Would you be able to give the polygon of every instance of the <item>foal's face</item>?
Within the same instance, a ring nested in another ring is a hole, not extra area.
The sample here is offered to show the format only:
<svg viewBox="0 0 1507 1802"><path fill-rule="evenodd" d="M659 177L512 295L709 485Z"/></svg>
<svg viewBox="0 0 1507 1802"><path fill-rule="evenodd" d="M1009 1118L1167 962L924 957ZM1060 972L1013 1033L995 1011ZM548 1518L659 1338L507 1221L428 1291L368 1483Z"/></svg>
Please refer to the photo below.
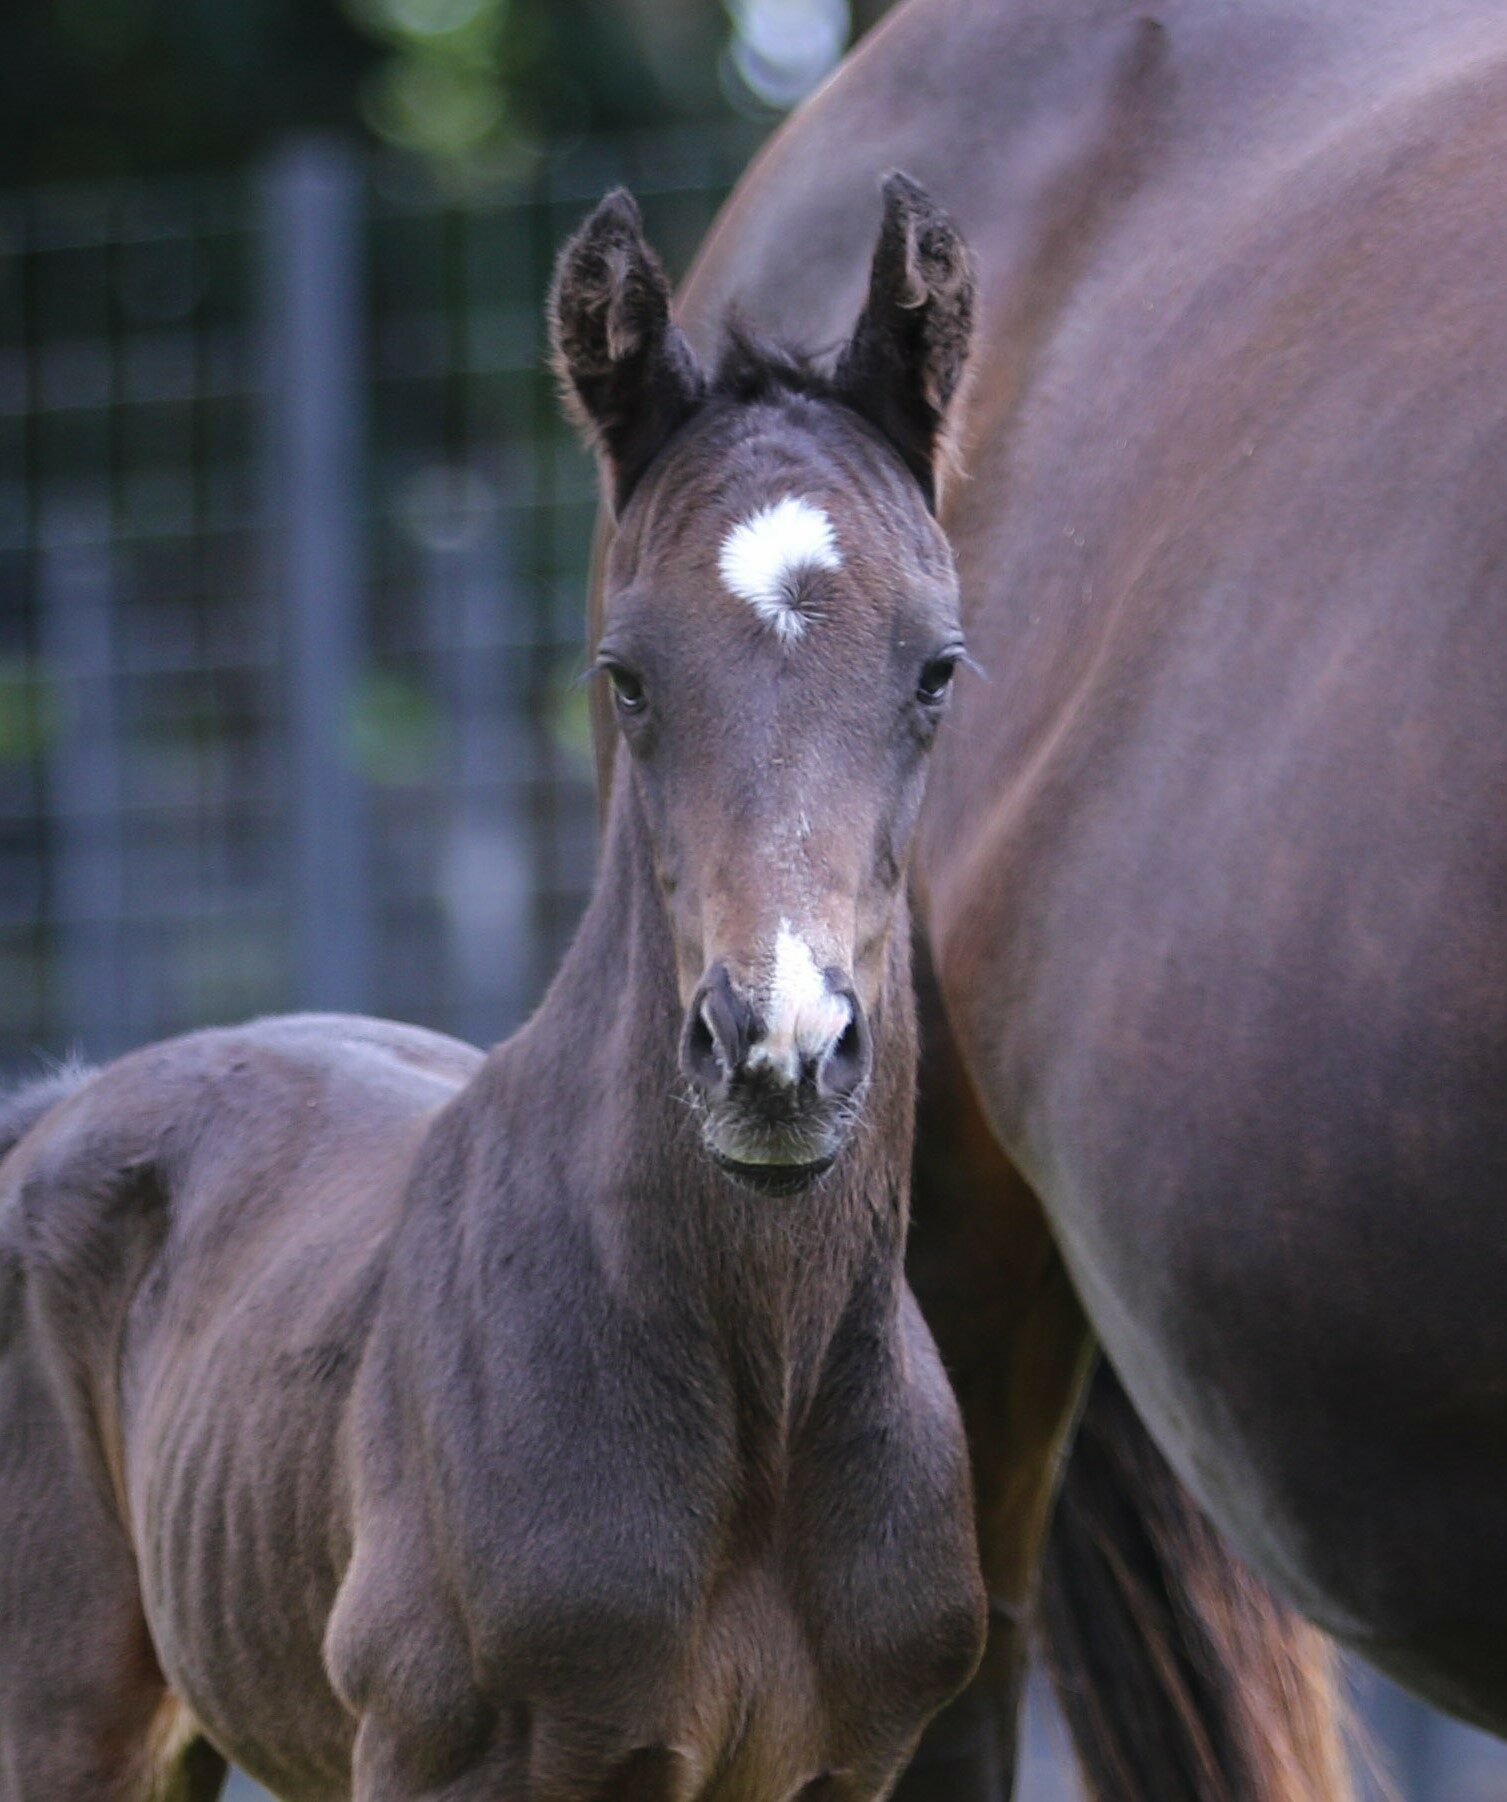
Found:
<svg viewBox="0 0 1507 1802"><path fill-rule="evenodd" d="M963 649L951 556L915 479L874 429L834 402L777 391L764 401L717 401L672 444L626 509L608 562L604 627L596 650L648 829L686 1013L680 1055L683 1074L703 1103L707 1149L725 1168L761 1188L794 1189L831 1164L858 1113L870 1070L870 1024L881 1005L887 956L931 744Z"/></svg>
<svg viewBox="0 0 1507 1802"><path fill-rule="evenodd" d="M969 256L949 221L912 182L889 176L867 299L851 339L825 377L737 347L713 380L671 318L670 291L627 194L609 196L562 253L551 305L556 361L570 401L595 443L619 523L608 565L597 664L610 687L673 944L682 1004L681 1070L703 1105L708 1151L743 1181L767 1190L795 1190L831 1165L860 1110L872 1063L871 1038L929 749L962 648L951 559L931 513L938 445L966 355L974 294Z"/></svg>

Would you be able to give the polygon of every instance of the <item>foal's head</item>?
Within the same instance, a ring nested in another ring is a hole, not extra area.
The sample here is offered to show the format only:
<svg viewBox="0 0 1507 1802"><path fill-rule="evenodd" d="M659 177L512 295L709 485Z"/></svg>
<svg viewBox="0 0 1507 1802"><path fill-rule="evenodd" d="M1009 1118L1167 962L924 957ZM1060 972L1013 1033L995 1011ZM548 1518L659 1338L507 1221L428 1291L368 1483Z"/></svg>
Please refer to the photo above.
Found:
<svg viewBox="0 0 1507 1802"><path fill-rule="evenodd" d="M595 442L618 523L608 560L597 667L608 684L650 842L685 1005L680 1068L704 1104L706 1146L722 1167L761 1190L793 1191L831 1165L860 1109L872 1065L871 1041L930 747L963 649L954 566L932 510L946 416L966 359L973 291L968 255L950 222L910 181L891 175L866 304L852 336L827 373L733 334L717 370L706 372L671 316L669 288L627 193L608 197L562 253L551 307L556 355L567 393Z"/></svg>

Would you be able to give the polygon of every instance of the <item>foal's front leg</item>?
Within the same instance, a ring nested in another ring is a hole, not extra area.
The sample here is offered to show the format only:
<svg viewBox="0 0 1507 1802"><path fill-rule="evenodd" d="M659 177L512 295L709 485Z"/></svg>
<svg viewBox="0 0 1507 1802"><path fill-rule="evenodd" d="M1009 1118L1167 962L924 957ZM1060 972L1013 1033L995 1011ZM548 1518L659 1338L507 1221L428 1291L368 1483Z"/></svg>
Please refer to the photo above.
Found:
<svg viewBox="0 0 1507 1802"><path fill-rule="evenodd" d="M352 1802L608 1802L682 1802L691 1794L681 1756L663 1747L642 1747L598 1762L590 1757L566 1758L553 1770L536 1768L533 1725L520 1708L462 1772L437 1777L441 1765L439 1740L428 1746L410 1734L406 1746L373 1721L365 1722L357 1738ZM847 1802L835 1795L830 1802Z"/></svg>

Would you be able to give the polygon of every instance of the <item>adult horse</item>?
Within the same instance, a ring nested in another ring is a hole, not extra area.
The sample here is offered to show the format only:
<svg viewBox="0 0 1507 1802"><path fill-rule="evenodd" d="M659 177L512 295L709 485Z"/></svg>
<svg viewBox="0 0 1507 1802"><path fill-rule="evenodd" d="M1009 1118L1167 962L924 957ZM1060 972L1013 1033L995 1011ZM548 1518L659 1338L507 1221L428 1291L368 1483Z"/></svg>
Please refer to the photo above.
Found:
<svg viewBox="0 0 1507 1802"><path fill-rule="evenodd" d="M968 635L986 676L965 684L939 754L917 856L920 917L960 1070L951 1106L981 1109L988 1133L957 1133L945 1230L924 1253L940 1336L961 1342L992 1580L1010 1615L1027 1601L1058 1450L1080 1388L1084 1344L1051 1271L1054 1246L1121 1381L1181 1477L1254 1567L1326 1629L1432 1700L1488 1727L1507 1728L1507 1239L1500 1227L1507 1186L1507 517L1501 461L1507 411L1507 22L1495 0L1165 0L907 0L762 154L716 226L683 299L693 339L730 304L772 333L834 339L857 292L882 169L903 166L953 210L980 263L980 353L941 515L958 557ZM1039 1290L985 1255L1013 1237Z"/></svg>
<svg viewBox="0 0 1507 1802"><path fill-rule="evenodd" d="M564 252L552 308L561 375L598 447L620 522L596 656L625 742L594 896L540 1012L492 1055L386 1022L298 1018L191 1036L11 1098L0 1131L0 1798L13 1802L199 1802L218 1793L229 1754L290 1802L867 1802L886 1796L927 1720L972 1674L985 1633L965 1447L956 1406L903 1274L916 1052L905 873L930 751L961 649L951 557L927 504L935 442L966 351L972 291L966 256L943 221L894 209L850 346L829 380L736 343L710 374L683 340L630 199L609 198Z"/></svg>

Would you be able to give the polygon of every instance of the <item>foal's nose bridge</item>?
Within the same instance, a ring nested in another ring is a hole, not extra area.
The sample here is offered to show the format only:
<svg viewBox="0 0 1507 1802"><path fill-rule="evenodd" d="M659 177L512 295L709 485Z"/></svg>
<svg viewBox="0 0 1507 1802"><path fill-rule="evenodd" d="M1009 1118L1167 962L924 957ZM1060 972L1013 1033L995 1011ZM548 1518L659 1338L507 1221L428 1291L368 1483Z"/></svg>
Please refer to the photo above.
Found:
<svg viewBox="0 0 1507 1802"><path fill-rule="evenodd" d="M744 1082L794 1093L807 1083L823 1099L840 1100L852 1094L868 1076L871 1052L866 1018L850 981L838 970L818 968L808 947L782 930L768 980L752 998L720 961L711 967L691 1000L682 1040L681 1063L686 1078L714 1099L724 1099L734 1086Z"/></svg>

